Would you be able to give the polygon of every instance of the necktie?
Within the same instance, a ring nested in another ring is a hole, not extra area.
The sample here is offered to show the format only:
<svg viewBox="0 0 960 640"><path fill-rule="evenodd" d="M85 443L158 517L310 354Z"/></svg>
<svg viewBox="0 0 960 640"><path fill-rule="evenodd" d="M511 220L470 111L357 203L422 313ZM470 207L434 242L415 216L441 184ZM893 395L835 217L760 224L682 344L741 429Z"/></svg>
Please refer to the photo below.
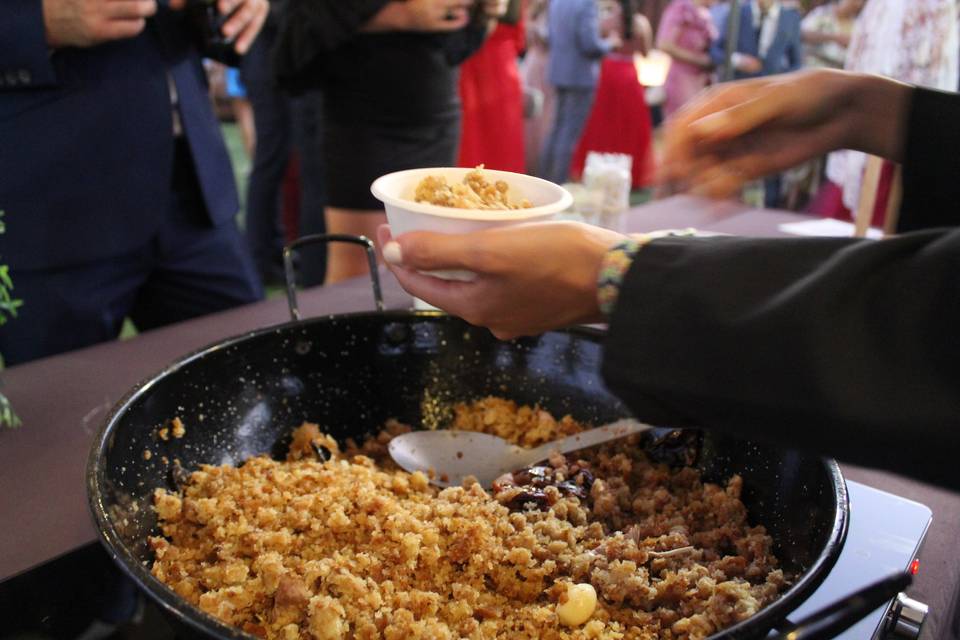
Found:
<svg viewBox="0 0 960 640"><path fill-rule="evenodd" d="M761 50L760 50L763 31L767 14L765 9L761 8L759 16L759 25L756 31L756 42L757 50L758 54L761 54Z"/></svg>
<svg viewBox="0 0 960 640"><path fill-rule="evenodd" d="M213 223L219 223L232 218L239 209L238 195L229 156L219 130L219 123L214 113L203 76L203 69L182 23L182 16L171 11L161 11L151 21L152 27L167 61L167 74L172 81L178 104L178 113L181 126L192 156L194 167L208 213Z"/></svg>

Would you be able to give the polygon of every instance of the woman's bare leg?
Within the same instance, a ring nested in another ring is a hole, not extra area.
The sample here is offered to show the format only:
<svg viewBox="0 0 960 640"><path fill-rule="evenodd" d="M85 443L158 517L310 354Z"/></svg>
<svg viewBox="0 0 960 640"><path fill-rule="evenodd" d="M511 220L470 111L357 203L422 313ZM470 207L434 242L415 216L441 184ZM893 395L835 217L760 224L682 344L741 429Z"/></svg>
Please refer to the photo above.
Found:
<svg viewBox="0 0 960 640"><path fill-rule="evenodd" d="M377 228L386 221L386 214L381 210L358 210L327 207L325 211L327 233L340 234L363 235L375 241ZM368 273L368 265L365 251L358 246L348 243L330 243L328 247L327 270L325 284L332 284L350 278ZM377 246L377 257L380 261L380 248Z"/></svg>

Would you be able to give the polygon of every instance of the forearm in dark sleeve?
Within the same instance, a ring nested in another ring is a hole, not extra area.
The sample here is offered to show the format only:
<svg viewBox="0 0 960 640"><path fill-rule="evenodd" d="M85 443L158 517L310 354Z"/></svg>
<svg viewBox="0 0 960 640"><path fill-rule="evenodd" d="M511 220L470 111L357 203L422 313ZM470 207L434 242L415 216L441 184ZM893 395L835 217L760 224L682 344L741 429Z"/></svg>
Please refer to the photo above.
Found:
<svg viewBox="0 0 960 640"><path fill-rule="evenodd" d="M274 60L277 75L282 84L289 87L303 86L305 76L311 73L311 69L326 53L353 38L364 24L380 11L390 0L290 0L281 27Z"/></svg>
<svg viewBox="0 0 960 640"><path fill-rule="evenodd" d="M389 0L352 0L346 3L339 0L290 0L288 7L289 22L296 22L307 25L318 46L324 49L333 49L350 39L372 18L391 1Z"/></svg>
<svg viewBox="0 0 960 640"><path fill-rule="evenodd" d="M611 321L603 368L608 386L643 420L667 426L701 426L817 451L846 460L900 471L943 484L960 487L954 459L960 446L960 232L926 231L877 242L846 239L662 239L645 246L638 254L625 281Z"/></svg>
<svg viewBox="0 0 960 640"><path fill-rule="evenodd" d="M953 226L960 224L960 163L956 152L960 147L960 94L917 88L913 90L908 121L902 173L903 179L903 200L898 226L900 232L926 228Z"/></svg>
<svg viewBox="0 0 960 640"><path fill-rule="evenodd" d="M50 57L50 52L46 39L41 0L4 0L0 5L0 91L29 89L57 84L57 79Z"/></svg>
<svg viewBox="0 0 960 640"><path fill-rule="evenodd" d="M484 19L473 19L469 25L460 31L449 35L444 42L445 57L449 65L456 66L461 64L478 50L484 43L488 35L487 25Z"/></svg>

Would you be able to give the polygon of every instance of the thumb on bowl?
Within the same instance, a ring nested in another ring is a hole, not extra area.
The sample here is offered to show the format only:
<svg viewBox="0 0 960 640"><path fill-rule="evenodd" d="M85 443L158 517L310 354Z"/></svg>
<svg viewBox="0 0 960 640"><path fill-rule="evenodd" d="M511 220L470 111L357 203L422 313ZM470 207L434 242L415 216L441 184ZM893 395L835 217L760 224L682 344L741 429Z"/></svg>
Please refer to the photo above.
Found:
<svg viewBox="0 0 960 640"><path fill-rule="evenodd" d="M403 266L403 258L402 249L399 243L393 239L383 244L382 254L385 261L390 264L396 266Z"/></svg>
<svg viewBox="0 0 960 640"><path fill-rule="evenodd" d="M376 231L377 243L381 249L381 254L386 262L391 265L402 266L402 250L397 242L393 240L389 224L381 224Z"/></svg>
<svg viewBox="0 0 960 640"><path fill-rule="evenodd" d="M397 245L395 249L390 249L391 257L399 261L391 263L411 269L422 270L473 269L477 268L473 243L475 239L474 234L448 234L418 231L405 233L391 240L384 246L385 260L391 261L386 254L388 245L392 243Z"/></svg>

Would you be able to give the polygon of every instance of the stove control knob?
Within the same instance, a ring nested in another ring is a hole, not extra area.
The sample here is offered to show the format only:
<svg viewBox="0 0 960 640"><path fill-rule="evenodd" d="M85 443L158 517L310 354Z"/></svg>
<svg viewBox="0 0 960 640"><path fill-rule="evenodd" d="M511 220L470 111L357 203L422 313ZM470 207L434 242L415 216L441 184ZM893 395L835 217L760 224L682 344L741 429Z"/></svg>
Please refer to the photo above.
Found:
<svg viewBox="0 0 960 640"><path fill-rule="evenodd" d="M919 638L922 627L928 612L928 605L912 599L900 592L895 600L888 615L887 638L907 638L913 640Z"/></svg>

